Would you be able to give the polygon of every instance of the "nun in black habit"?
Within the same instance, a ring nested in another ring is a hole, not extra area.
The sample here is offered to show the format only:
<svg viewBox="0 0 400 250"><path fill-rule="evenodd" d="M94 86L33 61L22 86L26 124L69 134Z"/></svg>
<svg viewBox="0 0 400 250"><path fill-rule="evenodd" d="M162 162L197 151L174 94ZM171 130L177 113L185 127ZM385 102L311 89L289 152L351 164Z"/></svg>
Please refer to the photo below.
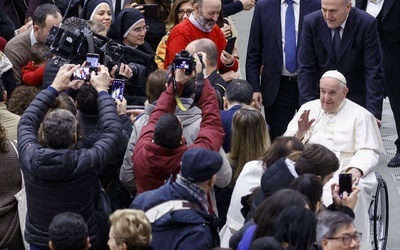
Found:
<svg viewBox="0 0 400 250"><path fill-rule="evenodd" d="M144 39L146 32L149 28L146 24L143 14L138 9L128 8L122 10L116 17L108 30L107 37L110 38L119 43L126 46L126 48L119 62L126 64L132 69L133 75L126 83L124 96L128 103L128 105L143 105L146 100L146 91L147 79L150 73L156 70L157 66L154 60L154 53L151 47Z"/></svg>

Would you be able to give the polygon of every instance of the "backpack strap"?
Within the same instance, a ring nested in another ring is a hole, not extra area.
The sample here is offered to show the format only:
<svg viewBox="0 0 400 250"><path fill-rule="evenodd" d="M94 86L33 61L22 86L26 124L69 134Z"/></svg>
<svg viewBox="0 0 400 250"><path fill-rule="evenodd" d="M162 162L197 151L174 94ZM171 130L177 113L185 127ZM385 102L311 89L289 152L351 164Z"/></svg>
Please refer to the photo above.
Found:
<svg viewBox="0 0 400 250"><path fill-rule="evenodd" d="M187 209L199 210L199 206L186 200L170 200L165 202L164 202L152 208L148 209L145 213L151 223L153 223L164 215L173 211L182 210L189 210Z"/></svg>

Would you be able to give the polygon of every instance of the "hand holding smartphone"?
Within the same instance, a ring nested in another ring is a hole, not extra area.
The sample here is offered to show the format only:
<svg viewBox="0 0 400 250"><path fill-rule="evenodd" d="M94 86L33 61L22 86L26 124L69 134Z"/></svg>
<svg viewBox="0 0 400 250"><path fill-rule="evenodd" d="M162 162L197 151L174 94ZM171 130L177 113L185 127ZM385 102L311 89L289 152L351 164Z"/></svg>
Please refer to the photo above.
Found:
<svg viewBox="0 0 400 250"><path fill-rule="evenodd" d="M153 17L157 17L158 15L158 5L156 4L141 4L143 5L139 5L137 6L142 6L142 10L144 11L143 14L144 16Z"/></svg>
<svg viewBox="0 0 400 250"><path fill-rule="evenodd" d="M236 40L236 37L229 37L231 38L227 39L227 43L225 49L225 51L232 55L232 53L233 53Z"/></svg>
<svg viewBox="0 0 400 250"><path fill-rule="evenodd" d="M348 194L349 195L352 191L352 174L339 174L339 195L342 199L343 193L345 190Z"/></svg>
<svg viewBox="0 0 400 250"><path fill-rule="evenodd" d="M111 92L111 98L112 96L113 100L117 100L117 99L122 102L124 94L125 80L123 79L115 79L112 81Z"/></svg>
<svg viewBox="0 0 400 250"><path fill-rule="evenodd" d="M86 56L86 65L83 67L81 67L74 72L72 76L72 80L79 80L90 81L90 75L92 71L93 71L97 72L97 68L99 64L99 55L97 54L91 53L87 53Z"/></svg>

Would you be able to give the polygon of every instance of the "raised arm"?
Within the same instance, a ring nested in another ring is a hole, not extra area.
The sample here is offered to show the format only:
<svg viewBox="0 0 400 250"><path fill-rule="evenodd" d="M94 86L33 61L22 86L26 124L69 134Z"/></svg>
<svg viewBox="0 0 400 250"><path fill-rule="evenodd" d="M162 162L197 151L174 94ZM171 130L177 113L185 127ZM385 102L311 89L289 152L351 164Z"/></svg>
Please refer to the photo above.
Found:
<svg viewBox="0 0 400 250"><path fill-rule="evenodd" d="M43 119L49 109L53 103L59 92L67 89L77 83L75 82L71 82L70 77L74 71L80 67L80 65L74 65L70 64L61 67L52 85L46 90L42 90L32 102L24 113L21 117L20 122L18 126L18 148L21 155L28 146L38 145L38 130Z"/></svg>
<svg viewBox="0 0 400 250"><path fill-rule="evenodd" d="M101 65L99 68L99 72L97 75L93 72L92 72L90 81L93 86L98 92L99 125L99 127L102 132L99 139L89 150L91 154L95 154L95 157L92 157L92 165L101 170L101 169L106 166L114 154L122 140L122 127L115 103L108 92L108 88L111 82L111 79L108 70L105 66Z"/></svg>

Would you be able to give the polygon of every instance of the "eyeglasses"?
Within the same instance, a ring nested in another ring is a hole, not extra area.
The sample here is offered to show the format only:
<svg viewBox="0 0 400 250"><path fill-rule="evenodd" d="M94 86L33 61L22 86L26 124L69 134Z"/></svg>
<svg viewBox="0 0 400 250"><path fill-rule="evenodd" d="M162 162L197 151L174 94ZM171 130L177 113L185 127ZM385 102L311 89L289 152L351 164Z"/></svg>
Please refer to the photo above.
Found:
<svg viewBox="0 0 400 250"><path fill-rule="evenodd" d="M140 27L133 30L135 33L141 33L142 31L147 32L149 28L149 27L147 24L146 26Z"/></svg>
<svg viewBox="0 0 400 250"><path fill-rule="evenodd" d="M344 245L350 245L353 238L358 244L361 241L362 237L362 233L361 233L358 232L353 235L346 235L339 237L330 237L325 239L332 240L342 240Z"/></svg>
<svg viewBox="0 0 400 250"><path fill-rule="evenodd" d="M178 11L177 9L177 13L179 16L183 16L186 12L187 17L188 15L189 17L194 10L193 9L189 9L185 11L186 10L179 9Z"/></svg>

